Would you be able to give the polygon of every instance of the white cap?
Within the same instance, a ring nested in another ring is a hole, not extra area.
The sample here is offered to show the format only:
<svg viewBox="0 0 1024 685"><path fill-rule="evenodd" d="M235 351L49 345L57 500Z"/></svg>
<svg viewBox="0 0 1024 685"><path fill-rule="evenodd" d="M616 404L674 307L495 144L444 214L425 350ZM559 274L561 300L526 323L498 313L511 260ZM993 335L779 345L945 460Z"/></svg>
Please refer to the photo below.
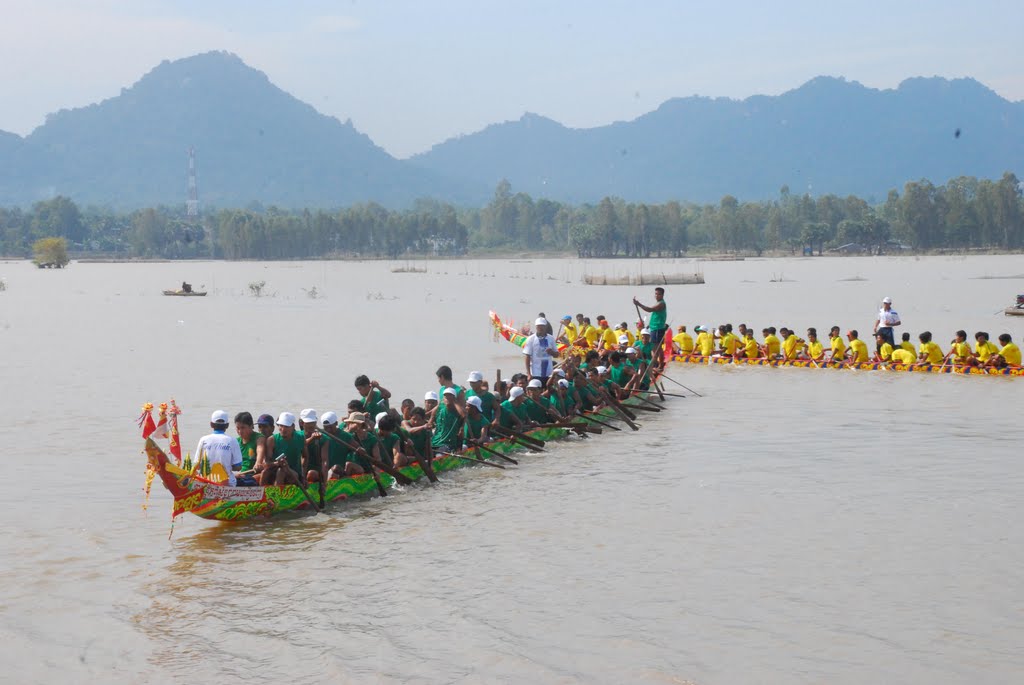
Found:
<svg viewBox="0 0 1024 685"><path fill-rule="evenodd" d="M424 400L429 400L438 401L439 397L437 393L433 391L429 391L425 393Z"/></svg>
<svg viewBox="0 0 1024 685"><path fill-rule="evenodd" d="M889 297L884 297L882 301L883 304L891 304L892 302L891 298Z"/></svg>
<svg viewBox="0 0 1024 685"><path fill-rule="evenodd" d="M448 387L446 388L445 388L442 394L444 395L448 395L457 396L457 392L454 388Z"/></svg>
<svg viewBox="0 0 1024 685"><path fill-rule="evenodd" d="M467 383L479 382L483 381L483 376L481 372L477 371L472 371L469 375L468 380L467 378Z"/></svg>
<svg viewBox="0 0 1024 685"><path fill-rule="evenodd" d="M474 407L479 410L482 410L482 402L480 398L476 396L474 396L467 399L467 404Z"/></svg>
<svg viewBox="0 0 1024 685"><path fill-rule="evenodd" d="M527 387L530 388L542 388L543 386L542 382L538 379L535 378L530 380Z"/></svg>
<svg viewBox="0 0 1024 685"><path fill-rule="evenodd" d="M628 345L629 341L629 340L628 336L624 335L620 335L618 339L619 344L624 344Z"/></svg>
<svg viewBox="0 0 1024 685"><path fill-rule="evenodd" d="M388 416L388 412L384 411L386 412L381 412L376 415L375 417L375 421L374 425L379 428L379 426L381 419L387 416Z"/></svg>
<svg viewBox="0 0 1024 685"><path fill-rule="evenodd" d="M519 386L515 386L510 389L509 395L510 399L516 399L524 394L524 390Z"/></svg>
<svg viewBox="0 0 1024 685"><path fill-rule="evenodd" d="M628 347L625 351L626 354L637 354L637 351L632 347Z"/></svg>
<svg viewBox="0 0 1024 685"><path fill-rule="evenodd" d="M229 424L229 416L226 411L221 410L217 410L212 413L210 421L211 423L220 424Z"/></svg>
<svg viewBox="0 0 1024 685"><path fill-rule="evenodd" d="M295 424L295 417L292 413L288 412L282 412L279 416L276 423L281 426L289 427L293 427Z"/></svg>
<svg viewBox="0 0 1024 685"><path fill-rule="evenodd" d="M314 408L303 409L300 413L300 421L303 423L316 423L318 420L318 415Z"/></svg>
<svg viewBox="0 0 1024 685"><path fill-rule="evenodd" d="M566 374L564 370L560 368L558 368L553 371L554 375L565 377Z"/></svg>
<svg viewBox="0 0 1024 685"><path fill-rule="evenodd" d="M332 411L327 411L321 418L323 425L332 425L338 423L338 417L336 413Z"/></svg>
<svg viewBox="0 0 1024 685"><path fill-rule="evenodd" d="M598 365L596 368L597 373L601 375L605 374L608 370L607 367Z"/></svg>
<svg viewBox="0 0 1024 685"><path fill-rule="evenodd" d="M557 383L559 387L566 388L570 387L569 386L569 382L568 381L564 379L560 379Z"/></svg>
<svg viewBox="0 0 1024 685"><path fill-rule="evenodd" d="M535 326L539 326L542 325L546 326L549 325L547 320L544 318L539 318L535 320Z"/></svg>
<svg viewBox="0 0 1024 685"><path fill-rule="evenodd" d="M651 333L649 329L647 328L645 328L640 331L641 336L642 335L651 335Z"/></svg>
<svg viewBox="0 0 1024 685"><path fill-rule="evenodd" d="M511 384L511 379L507 378L503 379L501 381L507 385Z"/></svg>

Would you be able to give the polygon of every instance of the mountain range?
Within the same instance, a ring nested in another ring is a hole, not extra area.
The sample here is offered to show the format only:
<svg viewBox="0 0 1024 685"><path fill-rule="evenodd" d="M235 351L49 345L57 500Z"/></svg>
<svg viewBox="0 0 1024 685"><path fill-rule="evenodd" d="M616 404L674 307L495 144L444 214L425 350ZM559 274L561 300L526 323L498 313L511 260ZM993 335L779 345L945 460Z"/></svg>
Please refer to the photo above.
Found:
<svg viewBox="0 0 1024 685"><path fill-rule="evenodd" d="M251 204L333 208L372 200L391 207L407 206L421 196L470 205L486 204L500 179L510 180L513 190L561 201L594 202L609 194L634 201L718 202L726 193L745 200L774 197L785 184L795 192L853 194L878 201L907 181L927 178L937 183L962 175L992 178L1014 168L1024 156L1024 102L1010 102L973 79L910 78L891 90L876 90L841 78L819 77L778 96L754 96L741 100L699 97L675 98L635 120L577 130L533 113L446 141L407 160L396 159L347 122L323 115L271 83L267 77L230 53L212 52L158 65L121 94L93 105L56 112L26 137L0 131L0 205L24 205L62 193L79 203L120 208L185 203L187 149L196 149L200 199L205 206L234 207Z"/></svg>

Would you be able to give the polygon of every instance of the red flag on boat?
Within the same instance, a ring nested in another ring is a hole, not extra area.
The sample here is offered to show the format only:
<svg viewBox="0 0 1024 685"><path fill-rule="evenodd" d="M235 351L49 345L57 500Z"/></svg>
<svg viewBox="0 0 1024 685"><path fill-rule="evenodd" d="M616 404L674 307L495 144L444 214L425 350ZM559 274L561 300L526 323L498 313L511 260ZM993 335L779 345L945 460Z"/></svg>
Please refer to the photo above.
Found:
<svg viewBox="0 0 1024 685"><path fill-rule="evenodd" d="M159 407L159 416L154 430L152 436L155 439L164 439L168 438L167 403L162 403Z"/></svg>
<svg viewBox="0 0 1024 685"><path fill-rule="evenodd" d="M156 429L156 425L154 422L152 415L153 403L147 403L142 406L142 414L138 417L137 422L142 431L142 438L145 439L149 437Z"/></svg>
<svg viewBox="0 0 1024 685"><path fill-rule="evenodd" d="M177 417L181 412L172 398L168 412L169 416L170 438L169 450L176 460L177 465L181 465L182 455L178 426Z"/></svg>
<svg viewBox="0 0 1024 685"><path fill-rule="evenodd" d="M674 345L671 333L672 332L670 327L666 327L663 338L664 348L664 362L667 363L672 360L674 351Z"/></svg>

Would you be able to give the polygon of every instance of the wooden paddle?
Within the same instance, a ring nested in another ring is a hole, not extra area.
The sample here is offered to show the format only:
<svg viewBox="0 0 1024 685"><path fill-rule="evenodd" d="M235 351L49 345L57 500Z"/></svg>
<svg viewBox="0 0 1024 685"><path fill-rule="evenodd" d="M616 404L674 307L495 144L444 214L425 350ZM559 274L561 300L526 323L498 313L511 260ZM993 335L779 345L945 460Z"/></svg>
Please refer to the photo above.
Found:
<svg viewBox="0 0 1024 685"><path fill-rule="evenodd" d="M666 379L687 390L697 397L703 397L703 396L690 388L675 380L663 373L659 376Z"/></svg>
<svg viewBox="0 0 1024 685"><path fill-rule="evenodd" d="M355 453L360 453L367 458L370 464L369 475L371 475L377 487L378 491L381 496L387 496L387 492L374 469L374 461L362 447L355 445L329 433L322 433L325 435Z"/></svg>
<svg viewBox="0 0 1024 685"><path fill-rule="evenodd" d="M639 426L632 421L629 416L622 407L604 388L600 388L600 390L606 400L612 408L612 409L618 413L621 419L635 431L639 431Z"/></svg>
<svg viewBox="0 0 1024 685"><path fill-rule="evenodd" d="M410 437L409 442L417 462L425 474L428 478L430 482L435 483L439 481L433 469L431 461L426 455L421 455ZM428 450L429 448L429 440L431 436L428 428Z"/></svg>
<svg viewBox="0 0 1024 685"><path fill-rule="evenodd" d="M492 426L491 430L499 435L507 438L521 445L534 452L546 452L543 448L530 442L531 441L544 443L533 438L504 427Z"/></svg>
<svg viewBox="0 0 1024 685"><path fill-rule="evenodd" d="M516 465L519 465L518 461L514 459L485 446L482 442L474 440L467 440L467 444L475 447L487 453L491 454Z"/></svg>
<svg viewBox="0 0 1024 685"><path fill-rule="evenodd" d="M664 395L667 397L683 398L687 398L688 396L676 393L665 392ZM654 393L650 391L644 391L638 390L634 393L653 395Z"/></svg>
<svg viewBox="0 0 1024 685"><path fill-rule="evenodd" d="M440 454L454 457L500 469L505 470L505 467L499 464L474 457L467 456L453 452L439 452Z"/></svg>
<svg viewBox="0 0 1024 685"><path fill-rule="evenodd" d="M586 414L579 415L586 420L596 423L616 431L621 432L622 429L612 424L605 422Z"/></svg>
<svg viewBox="0 0 1024 685"><path fill-rule="evenodd" d="M314 510L319 512L322 508L321 506L316 503L303 486L300 478L300 482L296 484L296 486L314 509ZM286 455L282 454L275 457L274 461L285 456Z"/></svg>

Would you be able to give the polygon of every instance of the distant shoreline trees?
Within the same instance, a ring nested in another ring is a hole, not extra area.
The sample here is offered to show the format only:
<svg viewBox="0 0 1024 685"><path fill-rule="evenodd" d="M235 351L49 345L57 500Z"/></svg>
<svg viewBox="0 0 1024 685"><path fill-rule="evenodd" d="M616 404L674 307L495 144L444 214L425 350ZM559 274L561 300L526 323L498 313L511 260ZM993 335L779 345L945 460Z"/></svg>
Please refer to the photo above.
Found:
<svg viewBox="0 0 1024 685"><path fill-rule="evenodd" d="M793 195L786 185L774 201L741 202L729 194L716 204L668 202L661 204L635 203L608 196L595 204L573 205L513 192L508 181L500 181L490 202L482 208L462 208L425 198L406 210L390 210L372 202L338 210L287 210L257 206L208 212L199 221L187 221L182 208L154 207L123 214L91 207L81 209L65 196L36 203L31 210L0 208L0 255L28 257L36 240L47 237L64 238L73 252L144 258L303 259L341 257L400 258L422 256L455 256L476 252L572 250L580 257L680 257L692 250L730 252L784 251L820 254L829 249L879 253L905 246L917 251L983 249L1010 251L1024 248L1024 202L1018 177L1008 171L997 181L960 176L939 187L924 179L906 183L901 193L893 189L884 203L873 206L860 197Z"/></svg>

